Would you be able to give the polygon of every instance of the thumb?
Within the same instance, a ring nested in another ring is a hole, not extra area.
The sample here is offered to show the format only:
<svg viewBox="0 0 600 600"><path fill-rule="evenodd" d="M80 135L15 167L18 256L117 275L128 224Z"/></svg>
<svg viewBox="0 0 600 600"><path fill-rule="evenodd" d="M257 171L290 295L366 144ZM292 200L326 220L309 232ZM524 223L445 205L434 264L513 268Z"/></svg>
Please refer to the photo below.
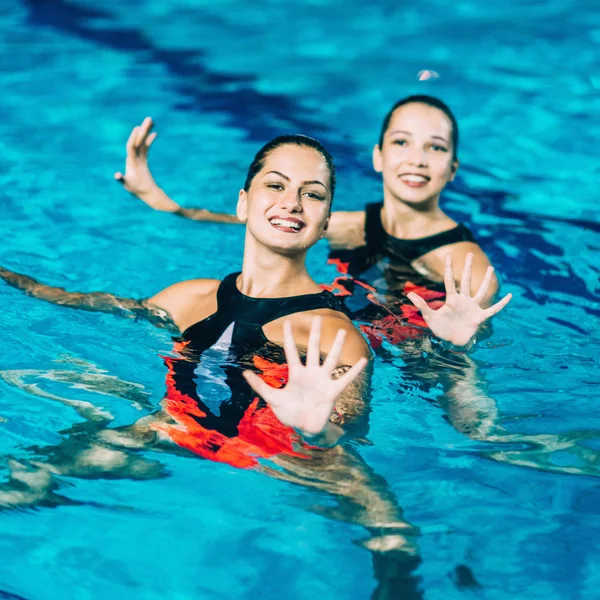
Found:
<svg viewBox="0 0 600 600"><path fill-rule="evenodd" d="M273 400L273 394L274 388L266 383L255 373L249 370L244 370L243 375L247 382L253 390L256 393L260 396L269 404L271 404Z"/></svg>
<svg viewBox="0 0 600 600"><path fill-rule="evenodd" d="M432 312L426 301L419 295L413 292L408 292L407 296L412 303L419 309L424 317Z"/></svg>

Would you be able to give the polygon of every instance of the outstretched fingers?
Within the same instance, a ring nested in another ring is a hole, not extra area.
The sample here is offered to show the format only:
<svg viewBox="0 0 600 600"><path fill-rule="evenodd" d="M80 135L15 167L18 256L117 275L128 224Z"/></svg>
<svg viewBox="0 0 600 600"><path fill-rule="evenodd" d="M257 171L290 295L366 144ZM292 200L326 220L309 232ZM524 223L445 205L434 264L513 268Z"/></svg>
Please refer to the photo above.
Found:
<svg viewBox="0 0 600 600"><path fill-rule="evenodd" d="M146 145L146 141L148 137L153 126L153 122L150 117L146 117L142 122L138 129L135 145L136 150L140 150Z"/></svg>
<svg viewBox="0 0 600 600"><path fill-rule="evenodd" d="M503 298L498 302L489 308L484 311L485 318L487 319L493 316L498 313L509 303L512 298L512 294L510 293Z"/></svg>
<svg viewBox="0 0 600 600"><path fill-rule="evenodd" d="M135 126L132 130L126 144L126 148L128 156L135 152L137 140L140 128L139 126Z"/></svg>
<svg viewBox="0 0 600 600"><path fill-rule="evenodd" d="M157 136L157 133L155 132L153 132L146 138L145 145L148 150Z"/></svg>
<svg viewBox="0 0 600 600"><path fill-rule="evenodd" d="M312 322L307 346L306 361L306 367L318 367L320 364L320 345L322 322L322 318L317 315Z"/></svg>
<svg viewBox="0 0 600 600"><path fill-rule="evenodd" d="M490 287L494 272L494 268L492 266L488 266L483 280L478 290L473 298L477 304L481 304L486 297L488 293Z"/></svg>
<svg viewBox="0 0 600 600"><path fill-rule="evenodd" d="M406 295L412 303L419 309L424 319L427 320L430 314L434 312L423 298L414 292L410 292Z"/></svg>
<svg viewBox="0 0 600 600"><path fill-rule="evenodd" d="M452 260L452 256L449 252L445 257L444 283L445 285L446 296L456 293L456 288Z"/></svg>
<svg viewBox="0 0 600 600"><path fill-rule="evenodd" d="M244 370L243 375L247 382L254 391L268 403L273 405L277 404L277 398L276 389L266 383L255 373L248 370Z"/></svg>
<svg viewBox="0 0 600 600"><path fill-rule="evenodd" d="M474 257L473 253L467 253L466 259L461 279L460 288L460 295L470 297L471 280L472 274L473 259Z"/></svg>
<svg viewBox="0 0 600 600"><path fill-rule="evenodd" d="M336 386L338 390L338 394L342 392L346 387L358 377L368 363L368 359L362 356L353 366L353 367L338 379L335 382Z"/></svg>
<svg viewBox="0 0 600 600"><path fill-rule="evenodd" d="M296 344L293 337L291 322L288 320L283 323L284 341L284 350L287 364L290 370L302 365L300 359Z"/></svg>
<svg viewBox="0 0 600 600"><path fill-rule="evenodd" d="M344 343L347 334L345 330L340 329L337 333L330 350L323 364L323 369L330 375L339 363L339 360Z"/></svg>

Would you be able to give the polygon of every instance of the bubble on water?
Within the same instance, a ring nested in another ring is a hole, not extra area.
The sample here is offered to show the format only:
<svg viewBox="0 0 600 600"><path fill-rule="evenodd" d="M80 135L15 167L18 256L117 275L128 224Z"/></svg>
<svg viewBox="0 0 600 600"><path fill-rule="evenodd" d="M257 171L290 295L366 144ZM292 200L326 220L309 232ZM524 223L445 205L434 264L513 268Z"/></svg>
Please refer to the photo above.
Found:
<svg viewBox="0 0 600 600"><path fill-rule="evenodd" d="M432 70L423 70L418 73L418 78L420 81L424 81L432 79L436 79L439 78L439 74L436 72Z"/></svg>

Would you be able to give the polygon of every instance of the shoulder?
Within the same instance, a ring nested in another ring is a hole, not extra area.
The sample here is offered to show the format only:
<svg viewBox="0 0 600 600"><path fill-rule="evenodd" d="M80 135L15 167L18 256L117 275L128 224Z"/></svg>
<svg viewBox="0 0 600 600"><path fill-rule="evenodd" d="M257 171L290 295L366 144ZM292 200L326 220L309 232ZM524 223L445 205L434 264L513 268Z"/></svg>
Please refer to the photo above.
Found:
<svg viewBox="0 0 600 600"><path fill-rule="evenodd" d="M471 285L471 292L473 293L478 289L482 282L486 272L491 263L488 257L477 243L468 241L463 241L452 244L449 244L436 249L426 255L421 259L425 264L427 268L441 277L443 276L446 255L451 253L455 280L460 281L462 276L466 260L468 254L473 253L473 263ZM498 290L498 280L494 274L488 295L488 299L493 297Z"/></svg>
<svg viewBox="0 0 600 600"><path fill-rule="evenodd" d="M364 245L365 241L364 232L366 215L365 211L336 211L331 214L326 236L333 248L352 248Z"/></svg>
<svg viewBox="0 0 600 600"><path fill-rule="evenodd" d="M221 281L216 279L194 279L176 283L164 289L155 295L148 299L148 303L168 312L178 327L182 331L195 322L210 315L215 311L217 306L216 299L217 291Z"/></svg>
<svg viewBox="0 0 600 600"><path fill-rule="evenodd" d="M314 318L318 316L322 318L320 351L324 354L328 354L339 331L343 330L346 335L342 352L340 359L342 364L354 364L361 358L371 358L372 354L368 345L360 331L344 313L330 309L321 309L297 314L294 325L298 335L298 343L304 346L306 345Z"/></svg>

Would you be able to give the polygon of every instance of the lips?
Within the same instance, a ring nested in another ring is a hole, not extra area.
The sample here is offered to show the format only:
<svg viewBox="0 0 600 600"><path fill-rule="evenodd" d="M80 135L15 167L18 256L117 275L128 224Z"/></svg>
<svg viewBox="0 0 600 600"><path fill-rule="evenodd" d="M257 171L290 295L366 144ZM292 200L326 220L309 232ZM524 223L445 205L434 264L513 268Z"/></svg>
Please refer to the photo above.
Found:
<svg viewBox="0 0 600 600"><path fill-rule="evenodd" d="M286 217L274 216L269 219L270 224L275 228L281 231L292 233L297 233L300 231L306 226L304 222L298 219L290 217Z"/></svg>
<svg viewBox="0 0 600 600"><path fill-rule="evenodd" d="M426 185L430 180L430 178L424 175L413 173L404 173L399 176L400 180L405 184L411 187L422 187Z"/></svg>

